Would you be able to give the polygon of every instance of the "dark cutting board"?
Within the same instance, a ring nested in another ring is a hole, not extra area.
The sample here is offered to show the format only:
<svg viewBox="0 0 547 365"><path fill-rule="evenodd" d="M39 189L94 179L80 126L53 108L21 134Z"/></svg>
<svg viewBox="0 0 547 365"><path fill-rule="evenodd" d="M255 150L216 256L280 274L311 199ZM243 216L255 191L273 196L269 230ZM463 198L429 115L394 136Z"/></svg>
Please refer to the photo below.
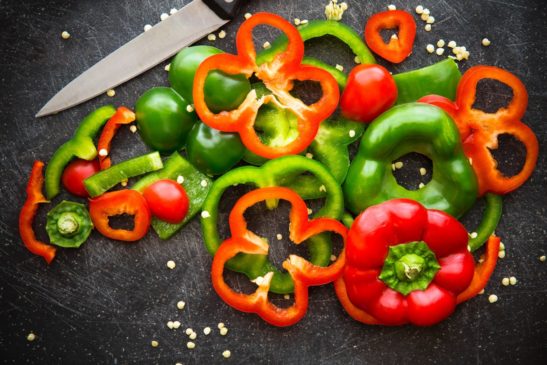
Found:
<svg viewBox="0 0 547 365"><path fill-rule="evenodd" d="M484 1L422 1L436 19L432 33L425 32L420 20L413 56L397 67L388 66L394 73L431 64L442 58L427 53L424 47L440 38L464 44L471 53L470 61L460 63L462 71L476 64L497 65L513 72L525 82L531 99L524 120L538 135L541 151L536 171L525 185L504 199L504 214L497 232L506 244L507 257L500 261L485 294L497 293L500 301L491 305L484 294L458 307L449 319L432 328L366 326L352 320L340 306L330 285L312 289L308 314L295 326L282 329L269 326L255 316L234 311L219 299L211 286L209 276L211 258L202 245L199 221L195 220L172 239L163 243L152 233L134 245L107 240L95 232L80 250L62 250L50 267L23 247L17 231L17 216L24 199L25 184L34 159L48 160L56 148L70 136L84 115L104 103L133 106L137 97L150 87L167 84L164 64L116 89L114 99L103 96L52 117L35 120L34 115L46 101L77 75L142 31L144 25L159 21L160 14L189 1L33 0L0 0L1 119L1 204L0 237L1 279L0 358L7 363L125 364L282 363L292 364L429 363L459 364L476 363L538 363L547 356L547 265L537 259L547 252L547 164L545 159L547 99L547 49L545 40L547 9L542 0ZM227 38L211 43L232 53L234 36L245 12L272 11L292 20L322 18L326 0L254 0L235 21L226 26ZM308 50L320 58L350 66L353 58L347 48L329 38L309 43ZM367 16L386 8L388 2L347 0L350 7L343 20L361 33ZM125 130L116 138L114 148L117 161L141 154L146 150L138 137ZM184 330L189 326L198 333L196 349L188 350ZM481 201L464 221L471 230L479 221ZM46 239L43 224L46 208L41 208L36 227L39 237ZM505 165L519 164L510 148L502 159ZM392 3L411 12L419 2L397 1ZM517 286L502 287L501 278L516 276ZM174 332L166 327L167 320L181 320L181 328ZM224 322L230 331L226 337L218 335L217 322ZM257 220L265 224L268 218L285 219L286 215L273 213ZM256 32L262 44L271 34L265 29ZM488 49L479 44L484 36L493 40ZM183 311L177 311L176 302L182 299L188 304ZM166 268L166 262L171 259L178 263L174 271ZM73 36L65 42L59 35L66 29ZM31 330L38 337L31 343L25 339ZM204 337L202 328L212 326L212 334ZM221 354L227 348L233 354L227 361ZM267 227L264 233L274 234L279 227ZM161 344L155 349L149 345L154 338ZM226 199L233 201L237 193L231 192ZM277 255L288 252L276 247Z"/></svg>

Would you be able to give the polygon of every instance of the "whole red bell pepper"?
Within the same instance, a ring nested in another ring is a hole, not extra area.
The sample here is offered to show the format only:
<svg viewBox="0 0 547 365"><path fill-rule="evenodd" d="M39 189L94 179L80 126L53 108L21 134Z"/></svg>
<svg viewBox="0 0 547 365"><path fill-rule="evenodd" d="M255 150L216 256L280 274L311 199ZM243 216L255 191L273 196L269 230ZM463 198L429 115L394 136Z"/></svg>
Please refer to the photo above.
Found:
<svg viewBox="0 0 547 365"><path fill-rule="evenodd" d="M407 323L423 326L433 325L446 318L454 311L456 304L468 298L457 298L462 293L467 292L469 298L482 289L492 272L488 270L475 273L474 259L468 250L468 233L461 223L442 211L428 210L418 203L407 199L396 199L368 208L356 218L349 231L346 249L346 264L342 278L336 283L336 291L343 305L358 320L370 324L401 325ZM492 261L491 256L487 268L493 268Z"/></svg>
<svg viewBox="0 0 547 365"><path fill-rule="evenodd" d="M308 304L308 287L326 284L338 278L341 273L345 260L344 250L340 253L335 262L326 267L317 266L302 257L292 255L283 263L283 267L288 271L294 282L294 304L287 308L280 308L271 303L268 298L268 293L271 281L273 277L273 271L254 280L258 287L254 294L246 294L237 292L230 288L223 278L224 264L239 253L245 253L255 255L267 255L269 246L265 239L248 230L244 215L245 211L250 207L262 201L278 199L286 200L291 204L290 219L290 240L298 245L311 237L323 232L333 232L341 236L345 241L347 234L347 230L343 224L333 219L327 218L319 218L308 220L308 214L306 204L298 194L288 188L280 187L271 187L254 190L241 197L234 206L229 218L231 237L221 244L214 256L211 272L213 286L218 295L228 304L238 310L257 314L267 322L277 326L288 326L296 323L305 315Z"/></svg>
<svg viewBox="0 0 547 365"><path fill-rule="evenodd" d="M132 123L135 119L135 113L129 109L122 106L117 109L115 114L110 118L104 127L99 138L97 148L99 152L99 162L101 170L108 169L111 165L110 152L111 142L121 125Z"/></svg>
<svg viewBox="0 0 547 365"><path fill-rule="evenodd" d="M280 16L268 13L259 13L252 16L241 25L236 36L238 55L218 54L209 57L201 63L196 72L193 87L193 97L195 109L201 120L209 126L221 131L239 133L243 144L252 152L266 158L276 158L284 155L300 153L307 148L316 136L320 123L328 117L337 108L339 97L339 89L336 81L329 72L319 68L302 64L304 52L304 43L298 30ZM254 75L262 81L271 94L258 98L256 90L252 90L237 109L214 114L205 103L205 82L209 72L216 70L232 75L243 74L248 78ZM296 114L298 137L284 145L268 145L262 142L254 127L259 108L266 103L274 103ZM255 49L252 32L258 25L269 25L282 31L288 39L286 50L275 55L272 61L257 65ZM322 89L322 98L308 106L301 100L290 94L296 81L317 81Z"/></svg>

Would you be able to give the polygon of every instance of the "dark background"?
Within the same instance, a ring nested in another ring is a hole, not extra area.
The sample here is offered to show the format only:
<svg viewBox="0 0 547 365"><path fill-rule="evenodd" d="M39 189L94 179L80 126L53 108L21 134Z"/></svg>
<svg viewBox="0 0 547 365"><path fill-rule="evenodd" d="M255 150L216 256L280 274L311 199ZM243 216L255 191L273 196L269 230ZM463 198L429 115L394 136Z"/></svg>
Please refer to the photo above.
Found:
<svg viewBox="0 0 547 365"><path fill-rule="evenodd" d="M425 52L425 46L440 39L457 41L472 53L469 61L460 63L462 71L476 64L497 65L513 72L525 82L530 98L524 121L534 129L541 144L537 170L525 185L504 199L504 214L497 232L506 246L507 257L500 261L485 294L459 306L453 316L433 328L400 327L392 328L365 326L346 315L329 286L312 289L308 314L298 325L283 329L269 326L255 316L234 311L216 296L208 279L211 260L201 241L200 225L197 219L169 241L162 242L152 233L135 244L124 244L103 238L95 232L80 250L61 249L51 267L23 247L17 231L17 214L25 199L24 188L34 159L48 160L56 148L70 137L81 119L95 107L108 103L132 106L139 95L151 87L168 83L163 64L116 89L114 99L102 96L52 117L35 120L34 115L44 103L73 78L142 31L144 25L157 23L161 13L188 2L179 0L86 0L16 1L0 0L1 147L0 256L1 261L0 358L7 363L105 363L109 364L150 363L327 363L538 363L547 356L547 265L537 258L546 253L547 205L546 123L547 103L547 49L545 40L547 9L542 0L482 1L421 1L436 19L432 32L426 33L420 20L413 56L397 67L388 66L394 73L431 64L442 58ZM246 12L272 11L292 20L322 18L327 0L265 0L252 2L237 19L224 28L229 36L212 44L232 52L234 35ZM307 50L329 62L351 66L353 57L343 44L328 38L308 43ZM342 19L361 33L367 16L384 9L389 2L347 0L350 7ZM115 162L141 154L146 150L139 138L124 129L114 142ZM266 235L274 235L283 227L271 224L287 218L280 213L268 213L262 220ZM519 146L509 144L501 158L505 168L520 164L513 151ZM184 331L189 326L198 333L195 350L187 350ZM46 239L43 220L50 205L41 208L35 227L39 237ZM480 204L464 221L471 231L480 218ZM400 8L413 11L420 2L392 1ZM166 328L167 320L179 320L183 324L177 332ZM516 276L517 286L502 287L501 278ZM226 337L220 336L216 327L222 320L230 330ZM257 32L261 43L273 35L267 30ZM487 49L479 44L485 35L493 41ZM495 292L500 301L490 305L486 297ZM182 299L188 304L183 311L176 310L176 302ZM177 262L176 270L166 269L166 262L171 259ZM73 36L65 42L59 35L65 29ZM204 337L202 330L206 326L213 327L213 334ZM275 255L284 255L289 250L272 247ZM25 339L31 330L38 338L32 343ZM226 361L221 354L227 348L233 355ZM149 346L152 339L159 340L159 348ZM495 90L489 100L500 99Z"/></svg>

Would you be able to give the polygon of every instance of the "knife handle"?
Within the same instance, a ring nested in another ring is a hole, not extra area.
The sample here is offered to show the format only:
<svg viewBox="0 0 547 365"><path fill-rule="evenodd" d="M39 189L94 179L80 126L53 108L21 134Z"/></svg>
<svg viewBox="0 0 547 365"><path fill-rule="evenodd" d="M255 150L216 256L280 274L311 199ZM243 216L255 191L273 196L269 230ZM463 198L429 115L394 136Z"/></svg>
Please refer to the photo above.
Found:
<svg viewBox="0 0 547 365"><path fill-rule="evenodd" d="M241 7L248 1L246 0L203 0L203 2L221 18L226 20L230 20L234 18L238 12Z"/></svg>

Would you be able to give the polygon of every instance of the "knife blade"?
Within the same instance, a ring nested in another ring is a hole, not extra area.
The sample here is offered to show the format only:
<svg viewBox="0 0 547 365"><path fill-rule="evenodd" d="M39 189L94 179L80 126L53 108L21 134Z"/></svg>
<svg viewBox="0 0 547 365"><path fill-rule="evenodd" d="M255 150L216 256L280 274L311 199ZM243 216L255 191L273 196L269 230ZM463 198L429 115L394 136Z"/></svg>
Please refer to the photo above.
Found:
<svg viewBox="0 0 547 365"><path fill-rule="evenodd" d="M56 113L91 99L116 86L120 85L172 56L180 50L219 28L230 20L235 14L244 1L240 0L194 0L177 12L127 43L110 54L73 80L48 101L35 116L40 117Z"/></svg>

